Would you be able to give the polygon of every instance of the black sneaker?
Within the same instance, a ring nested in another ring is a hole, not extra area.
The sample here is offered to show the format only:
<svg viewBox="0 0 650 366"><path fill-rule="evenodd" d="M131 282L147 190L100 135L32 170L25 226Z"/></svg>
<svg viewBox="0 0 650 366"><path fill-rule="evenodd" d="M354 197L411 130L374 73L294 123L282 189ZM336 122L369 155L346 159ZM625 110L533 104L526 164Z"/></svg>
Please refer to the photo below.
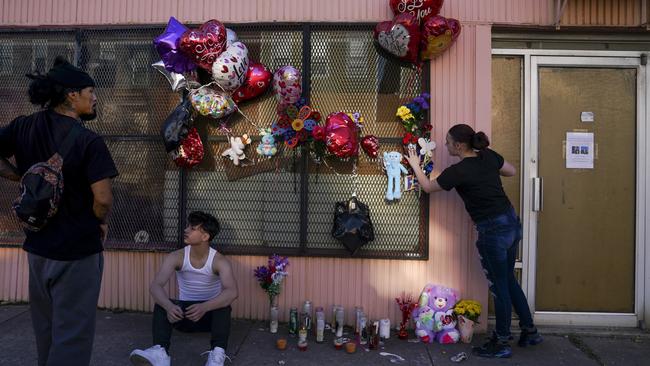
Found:
<svg viewBox="0 0 650 366"><path fill-rule="evenodd" d="M541 335L540 335L535 327L533 330L522 329L518 343L519 347L525 347L529 345L533 346L542 343L543 339Z"/></svg>
<svg viewBox="0 0 650 366"><path fill-rule="evenodd" d="M477 356L488 358L510 358L512 355L512 350L510 346L507 342L501 341L497 338L493 336L481 347L472 347L472 353Z"/></svg>

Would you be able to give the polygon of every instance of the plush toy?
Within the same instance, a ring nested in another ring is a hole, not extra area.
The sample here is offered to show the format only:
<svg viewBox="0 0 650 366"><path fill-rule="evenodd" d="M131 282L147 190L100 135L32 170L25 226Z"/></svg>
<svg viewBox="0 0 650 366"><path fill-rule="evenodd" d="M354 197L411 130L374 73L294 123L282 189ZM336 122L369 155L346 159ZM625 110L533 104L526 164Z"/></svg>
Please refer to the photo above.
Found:
<svg viewBox="0 0 650 366"><path fill-rule="evenodd" d="M278 152L275 143L275 139L271 133L270 129L260 131L262 136L261 138L261 142L258 146L256 150L258 154L268 157L274 156Z"/></svg>
<svg viewBox="0 0 650 366"><path fill-rule="evenodd" d="M389 201L401 199L401 188L400 190L401 173L407 174L405 167L401 164L402 156L399 152L392 151L390 152L384 152L383 157L384 163L384 167L388 176L388 186L385 199Z"/></svg>
<svg viewBox="0 0 650 366"><path fill-rule="evenodd" d="M450 288L428 284L423 290L420 297L418 306L413 312L416 323L416 334L422 342L432 343L434 339L441 344L449 344L458 342L460 335L456 327L456 319L453 312L453 308L457 301L457 296L456 291Z"/></svg>
<svg viewBox="0 0 650 366"><path fill-rule="evenodd" d="M230 137L230 143L231 147L225 150L222 154L222 156L228 156L232 160L234 165L238 166L241 160L245 159L246 157L244 152L245 146L251 142L250 138L246 134L241 137Z"/></svg>

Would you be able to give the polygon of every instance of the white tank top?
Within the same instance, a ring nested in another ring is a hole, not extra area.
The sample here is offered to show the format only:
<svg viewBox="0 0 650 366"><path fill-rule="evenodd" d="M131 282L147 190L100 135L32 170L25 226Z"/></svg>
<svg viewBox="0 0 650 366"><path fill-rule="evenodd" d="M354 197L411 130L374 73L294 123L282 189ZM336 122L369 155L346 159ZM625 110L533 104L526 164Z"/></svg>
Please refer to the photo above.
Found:
<svg viewBox="0 0 650 366"><path fill-rule="evenodd" d="M214 298L220 294L221 290L221 284L220 277L212 272L212 264L216 253L216 249L210 248L208 258L204 266L198 269L193 267L190 261L190 244L184 247L184 255L183 264L181 270L175 272L179 289L179 300L186 301L206 301Z"/></svg>

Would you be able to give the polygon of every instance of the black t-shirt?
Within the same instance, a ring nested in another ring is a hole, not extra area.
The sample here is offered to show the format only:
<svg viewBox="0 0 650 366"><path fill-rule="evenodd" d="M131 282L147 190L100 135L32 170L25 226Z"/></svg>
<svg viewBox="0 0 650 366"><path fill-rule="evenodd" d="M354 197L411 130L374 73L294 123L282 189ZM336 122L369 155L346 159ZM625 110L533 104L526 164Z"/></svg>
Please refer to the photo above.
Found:
<svg viewBox="0 0 650 366"><path fill-rule="evenodd" d="M93 213L93 196L90 185L100 180L117 176L118 172L103 139L94 132L82 127L71 150L64 159L63 169L64 189L57 214L51 218L43 229L37 232L25 230L26 238L23 247L26 251L48 258L58 260L76 260L102 251L100 222ZM73 118L62 115L50 110L45 110L31 115L18 117L7 126L0 129L0 156L7 158L15 156L18 171L22 176L33 164L48 160L57 150L74 124L79 123Z"/></svg>
<svg viewBox="0 0 650 366"><path fill-rule="evenodd" d="M455 187L465 204L466 209L475 223L505 212L510 208L511 204L503 189L499 171L504 163L504 158L493 150L485 149L476 157L468 157L444 170L437 179L438 186L448 191Z"/></svg>

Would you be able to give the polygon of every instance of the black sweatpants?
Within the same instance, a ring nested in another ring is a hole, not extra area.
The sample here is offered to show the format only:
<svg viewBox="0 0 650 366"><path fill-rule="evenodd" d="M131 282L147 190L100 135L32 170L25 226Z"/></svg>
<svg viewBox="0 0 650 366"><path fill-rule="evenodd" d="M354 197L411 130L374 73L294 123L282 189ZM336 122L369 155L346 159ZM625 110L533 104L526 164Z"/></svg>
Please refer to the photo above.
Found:
<svg viewBox="0 0 650 366"><path fill-rule="evenodd" d="M94 254L78 260L68 261L61 261L45 258L28 252L30 309L36 341L39 366L88 366L90 363L95 331L95 320L103 270L103 253Z"/></svg>
<svg viewBox="0 0 650 366"><path fill-rule="evenodd" d="M153 321L153 344L162 346L169 352L172 329L190 333L195 332L211 332L211 349L218 347L223 348L225 352L228 343L231 321L231 306L221 308L207 312L199 321L194 322L186 318L174 323L170 323L168 319L166 310L156 303L154 310ZM203 301L184 301L169 299L178 306L180 306L184 313L190 305L201 303Z"/></svg>

